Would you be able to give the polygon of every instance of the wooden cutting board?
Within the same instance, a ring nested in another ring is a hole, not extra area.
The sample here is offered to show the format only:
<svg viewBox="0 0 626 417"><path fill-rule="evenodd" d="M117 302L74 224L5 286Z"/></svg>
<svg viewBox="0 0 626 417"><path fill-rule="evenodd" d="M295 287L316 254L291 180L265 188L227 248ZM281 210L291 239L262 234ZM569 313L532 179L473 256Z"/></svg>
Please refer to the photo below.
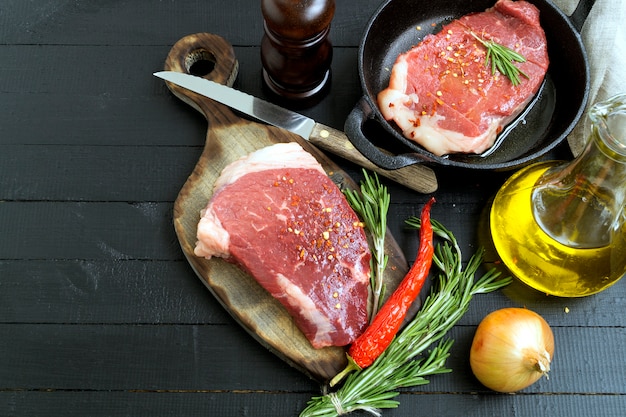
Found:
<svg viewBox="0 0 626 417"><path fill-rule="evenodd" d="M183 252L197 275L234 319L259 342L285 361L317 381L324 382L331 378L346 365L345 349L340 347L314 349L295 325L291 317L280 303L276 300L253 279L239 268L218 258L209 260L195 256L193 252L196 241L196 230L201 210L205 207L213 192L213 185L225 166L251 152L274 143L296 141L320 162L332 180L341 188L355 188L356 184L333 162L320 151L299 136L283 130L241 118L225 106L168 82L168 88L178 97L202 113L208 122L205 146L198 162L176 199L174 207L174 225ZM220 37L212 34L202 33L184 37L172 47L165 64L165 70L191 73L193 67L213 68L203 77L230 86L237 76L238 64L232 46ZM404 276L408 269L406 259L392 236L388 234L386 247L389 258L386 278L389 293Z"/></svg>

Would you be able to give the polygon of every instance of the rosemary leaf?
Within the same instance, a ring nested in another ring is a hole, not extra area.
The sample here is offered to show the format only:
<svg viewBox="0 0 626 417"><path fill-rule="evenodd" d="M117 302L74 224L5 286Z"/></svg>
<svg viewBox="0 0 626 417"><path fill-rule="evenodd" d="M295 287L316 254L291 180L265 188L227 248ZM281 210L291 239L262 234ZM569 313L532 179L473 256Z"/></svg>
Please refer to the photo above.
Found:
<svg viewBox="0 0 626 417"><path fill-rule="evenodd" d="M490 271L475 281L475 275L482 262L483 251L479 250L472 257L464 270L462 266L462 254L454 235L437 221L431 220L434 233L445 241L438 245L433 260L439 271L429 294L418 313L397 336L377 360L369 367L350 374L338 390L322 396L313 397L299 417L335 417L359 410L364 411L376 416L381 416L380 409L395 408L400 404L395 398L399 395L399 388L418 386L429 383L426 377L452 371L445 366L453 340L444 337L447 333L464 315L474 294L491 292L503 287L511 282L510 278L499 279L499 272ZM407 220L408 226L420 228L420 219L415 216ZM430 351L426 350L434 344Z"/></svg>
<svg viewBox="0 0 626 417"><path fill-rule="evenodd" d="M388 257L385 253L385 239L387 228L387 216L390 203L390 195L385 186L381 184L376 173L372 176L368 175L367 171L363 170L364 176L359 193L353 190L346 189L344 193L349 203L362 220L370 232L373 244L371 264L371 281L372 301L370 311L370 319L374 317L379 308L384 295L384 274L388 261Z"/></svg>
<svg viewBox="0 0 626 417"><path fill-rule="evenodd" d="M474 33L470 31L470 34L482 44L486 49L485 65L488 66L491 62L491 71L493 76L497 70L503 75L510 79L511 83L515 86L520 85L520 74L529 79L528 75L518 68L513 62L517 62L522 63L526 61L525 57L513 50L492 40L486 40L478 36Z"/></svg>

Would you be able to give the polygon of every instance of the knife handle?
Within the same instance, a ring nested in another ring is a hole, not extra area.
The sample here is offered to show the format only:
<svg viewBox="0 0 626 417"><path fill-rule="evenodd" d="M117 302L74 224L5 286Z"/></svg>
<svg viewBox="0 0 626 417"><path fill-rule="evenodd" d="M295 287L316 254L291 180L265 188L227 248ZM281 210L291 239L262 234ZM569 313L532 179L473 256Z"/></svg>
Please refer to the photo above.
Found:
<svg viewBox="0 0 626 417"><path fill-rule="evenodd" d="M438 187L438 183L434 171L428 167L418 164L408 166L394 170L389 170L381 168L373 163L359 152L350 141L344 132L335 129L322 124L316 123L312 132L309 138L310 143L333 154L341 157L358 165L395 181L415 191L426 194L435 192Z"/></svg>

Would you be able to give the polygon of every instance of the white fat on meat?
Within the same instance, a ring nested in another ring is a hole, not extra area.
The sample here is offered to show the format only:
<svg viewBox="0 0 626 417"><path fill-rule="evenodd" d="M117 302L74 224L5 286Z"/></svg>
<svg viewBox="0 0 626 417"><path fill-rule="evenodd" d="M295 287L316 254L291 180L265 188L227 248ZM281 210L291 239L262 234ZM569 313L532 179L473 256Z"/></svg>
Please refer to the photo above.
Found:
<svg viewBox="0 0 626 417"><path fill-rule="evenodd" d="M310 154L303 151L301 146L293 141L289 143L281 143L262 148L245 156L244 156L225 167L214 186L214 192L216 192L224 186L233 183L242 176L251 173L277 168L294 167L314 169L325 174L317 160Z"/></svg>
<svg viewBox="0 0 626 417"><path fill-rule="evenodd" d="M198 240L194 249L195 256L205 257L209 260L212 256L226 258L230 255L229 251L230 239L229 234L222 226L218 218L212 210L210 208L201 210L201 218L198 224L197 235Z"/></svg>
<svg viewBox="0 0 626 417"><path fill-rule="evenodd" d="M301 315L307 317L311 326L309 339L313 345L329 345L331 341L330 335L335 331L335 327L329 320L328 316L324 315L316 306L314 302L310 297L303 293L299 287L293 284L294 280L284 276L283 274L277 274L276 279L276 283L281 290L285 301L294 309L298 310ZM315 328L314 332L312 328Z"/></svg>

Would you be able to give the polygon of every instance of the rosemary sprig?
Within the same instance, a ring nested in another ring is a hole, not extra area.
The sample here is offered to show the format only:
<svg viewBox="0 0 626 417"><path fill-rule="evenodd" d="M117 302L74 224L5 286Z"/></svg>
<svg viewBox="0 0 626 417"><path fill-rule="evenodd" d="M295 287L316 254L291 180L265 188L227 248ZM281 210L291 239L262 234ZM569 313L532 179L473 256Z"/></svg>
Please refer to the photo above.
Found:
<svg viewBox="0 0 626 417"><path fill-rule="evenodd" d="M477 251L463 270L462 263L462 254L454 235L437 221L431 220L435 234L444 239L443 244L438 244L432 262L440 270L421 309L377 360L369 368L349 374L344 385L334 392L312 398L299 417L337 417L360 409L376 416L381 416L381 409L398 407L399 403L395 398L399 395L398 388L417 386L429 383L426 377L432 375L451 372L445 365L453 340L444 337L466 312L473 295L491 292L509 284L510 278L499 279L499 273L492 269L477 280L473 278L482 262L483 250ZM416 217L412 217L406 221L409 226L420 228L420 220ZM428 353L427 350L433 343L438 343Z"/></svg>
<svg viewBox="0 0 626 417"><path fill-rule="evenodd" d="M510 79L511 83L515 86L520 85L520 80L519 75L521 74L528 78L529 76L512 63L517 62L521 63L526 62L526 58L513 50L492 40L486 40L478 36L473 31L469 33L482 44L486 48L487 52L485 60L485 66L489 66L489 62L491 62L491 71L493 76L496 70Z"/></svg>
<svg viewBox="0 0 626 417"><path fill-rule="evenodd" d="M363 169L364 177L360 187L360 193L354 190L346 189L344 193L349 203L365 224L371 235L373 246L371 269L370 287L372 291L372 299L370 311L370 319L376 315L384 295L384 273L389 258L385 253L385 237L387 229L387 215L390 203L390 196L385 186L381 184L376 173L372 176L368 175L367 171Z"/></svg>

